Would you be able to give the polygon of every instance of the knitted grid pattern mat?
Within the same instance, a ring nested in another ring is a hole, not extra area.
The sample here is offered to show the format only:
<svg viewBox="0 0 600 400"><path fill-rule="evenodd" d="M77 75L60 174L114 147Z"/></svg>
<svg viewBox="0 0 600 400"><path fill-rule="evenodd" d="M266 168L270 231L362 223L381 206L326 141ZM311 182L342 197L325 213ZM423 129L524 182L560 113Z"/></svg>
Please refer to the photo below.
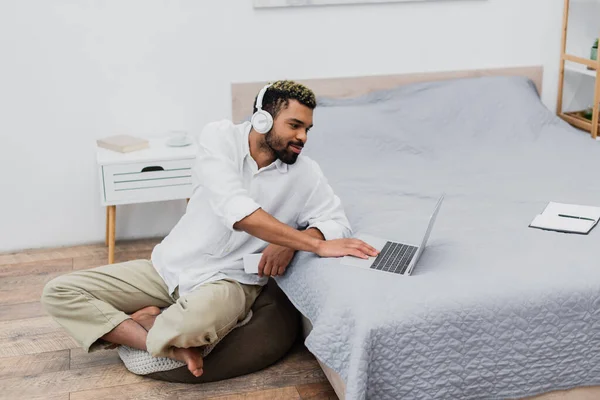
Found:
<svg viewBox="0 0 600 400"><path fill-rule="evenodd" d="M172 370L186 365L185 363L168 358L160 357L153 357L146 351L133 348L124 345L120 345L117 350L119 356L126 368L131 372L138 375L145 375L157 372ZM251 309L246 317L235 325L230 331L223 335L216 341L210 345L204 346L200 349L202 358L205 358L224 337L233 330L245 325L251 320L253 313Z"/></svg>

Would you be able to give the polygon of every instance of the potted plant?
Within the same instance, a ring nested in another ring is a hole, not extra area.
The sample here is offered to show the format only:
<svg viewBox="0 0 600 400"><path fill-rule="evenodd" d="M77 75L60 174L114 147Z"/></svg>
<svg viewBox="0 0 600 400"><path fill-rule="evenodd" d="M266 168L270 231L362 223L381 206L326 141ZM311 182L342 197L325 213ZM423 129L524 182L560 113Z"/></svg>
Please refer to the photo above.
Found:
<svg viewBox="0 0 600 400"><path fill-rule="evenodd" d="M590 106L584 110L582 114L582 116L586 119L591 121L593 116L593 108L594 107Z"/></svg>

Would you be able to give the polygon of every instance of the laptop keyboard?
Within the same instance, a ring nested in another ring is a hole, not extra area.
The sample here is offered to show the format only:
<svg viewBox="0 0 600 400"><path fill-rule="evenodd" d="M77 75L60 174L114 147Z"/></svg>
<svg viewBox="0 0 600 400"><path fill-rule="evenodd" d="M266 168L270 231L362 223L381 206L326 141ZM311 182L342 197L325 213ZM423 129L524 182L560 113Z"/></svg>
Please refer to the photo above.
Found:
<svg viewBox="0 0 600 400"><path fill-rule="evenodd" d="M383 248L370 268L394 273L404 274L417 250L417 247L388 241Z"/></svg>

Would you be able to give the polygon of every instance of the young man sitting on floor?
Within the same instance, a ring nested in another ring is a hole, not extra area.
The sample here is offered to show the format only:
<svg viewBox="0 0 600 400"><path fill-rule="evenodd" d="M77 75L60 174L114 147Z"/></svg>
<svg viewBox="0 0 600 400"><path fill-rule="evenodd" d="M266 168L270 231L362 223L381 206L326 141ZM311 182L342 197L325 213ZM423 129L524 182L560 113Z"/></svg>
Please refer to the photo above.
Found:
<svg viewBox="0 0 600 400"><path fill-rule="evenodd" d="M155 247L150 260L137 260L74 272L54 279L44 287L42 302L48 313L76 339L87 352L121 344L146 351L156 357L168 357L185 362L193 375L200 376L203 372L203 360L195 348L213 343L225 335L246 316L269 276L283 275L296 250L311 252L323 257L339 257L349 255L364 258L378 254L373 247L357 239L350 239L351 230L339 199L328 184L316 162L300 154L307 141L307 134L313 123L313 111L316 106L315 94L304 86L290 81L279 81L262 89L257 98L257 106L252 121L239 124L223 121L208 124L199 136L197 160L193 170L198 185L194 190L184 215L165 239ZM242 259L244 255L263 251L258 275L245 273Z"/></svg>

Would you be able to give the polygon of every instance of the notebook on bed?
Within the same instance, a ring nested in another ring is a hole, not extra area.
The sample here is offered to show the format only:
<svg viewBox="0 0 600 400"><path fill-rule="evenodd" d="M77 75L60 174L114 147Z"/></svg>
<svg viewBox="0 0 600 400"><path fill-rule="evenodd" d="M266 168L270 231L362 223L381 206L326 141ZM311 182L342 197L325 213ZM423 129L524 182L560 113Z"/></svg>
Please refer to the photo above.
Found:
<svg viewBox="0 0 600 400"><path fill-rule="evenodd" d="M537 215L530 224L529 227L560 232L569 233L588 234L596 225L600 217L600 208L596 207L550 202L541 214Z"/></svg>

